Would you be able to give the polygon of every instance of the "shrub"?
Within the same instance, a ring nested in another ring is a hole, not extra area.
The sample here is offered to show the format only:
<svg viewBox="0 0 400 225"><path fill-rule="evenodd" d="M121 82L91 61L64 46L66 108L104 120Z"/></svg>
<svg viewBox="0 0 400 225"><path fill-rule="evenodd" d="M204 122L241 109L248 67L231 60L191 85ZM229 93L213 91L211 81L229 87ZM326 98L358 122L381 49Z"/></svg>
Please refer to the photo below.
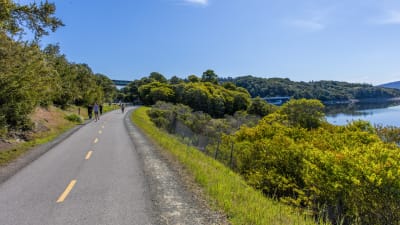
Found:
<svg viewBox="0 0 400 225"><path fill-rule="evenodd" d="M71 114L64 117L64 118L72 122L81 123L83 122L82 118L79 116L75 114Z"/></svg>

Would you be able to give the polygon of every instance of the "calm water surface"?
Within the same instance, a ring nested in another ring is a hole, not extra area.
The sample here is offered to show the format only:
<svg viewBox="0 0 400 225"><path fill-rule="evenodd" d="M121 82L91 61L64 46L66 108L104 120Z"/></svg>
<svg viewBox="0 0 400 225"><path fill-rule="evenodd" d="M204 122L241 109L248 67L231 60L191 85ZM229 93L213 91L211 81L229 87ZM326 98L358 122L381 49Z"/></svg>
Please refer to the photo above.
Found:
<svg viewBox="0 0 400 225"><path fill-rule="evenodd" d="M365 120L370 122L373 124L377 124L387 126L395 126L400 127L400 102L394 102L390 103L373 105L375 104L362 105L358 105L338 106L340 107L333 106L329 106L326 114L327 116L327 121L332 124L339 125L344 125L354 120Z"/></svg>

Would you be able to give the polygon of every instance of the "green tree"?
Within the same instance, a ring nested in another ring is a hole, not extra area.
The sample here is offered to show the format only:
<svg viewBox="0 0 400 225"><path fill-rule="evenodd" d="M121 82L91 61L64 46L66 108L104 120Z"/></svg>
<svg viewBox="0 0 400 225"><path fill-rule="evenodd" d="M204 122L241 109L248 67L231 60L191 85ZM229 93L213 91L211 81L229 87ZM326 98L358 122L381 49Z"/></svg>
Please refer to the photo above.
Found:
<svg viewBox="0 0 400 225"><path fill-rule="evenodd" d="M200 82L200 78L199 78L195 75L189 75L188 78L189 82L196 83L196 82Z"/></svg>
<svg viewBox="0 0 400 225"><path fill-rule="evenodd" d="M53 32L59 27L64 25L61 20L54 16L56 8L55 4L47 1L38 3L34 2L27 5L22 5L10 0L2 0L0 3L0 32L5 33L12 35L18 35L22 36L26 32L25 29L27 29L33 33L36 41L41 37L49 34L49 30Z"/></svg>
<svg viewBox="0 0 400 225"><path fill-rule="evenodd" d="M119 100L127 102L138 102L140 101L139 88L141 86L153 82L153 80L147 77L144 77L139 80L135 80L131 82L125 87L120 90L124 95L124 98L122 99L119 98Z"/></svg>
<svg viewBox="0 0 400 225"><path fill-rule="evenodd" d="M115 85L112 81L112 80L107 77L106 75L100 74L95 74L97 85L101 87L104 94L104 99L101 101L112 102L116 97L117 93L117 89Z"/></svg>
<svg viewBox="0 0 400 225"><path fill-rule="evenodd" d="M160 73L156 72L152 72L149 76L149 78L155 80L153 81L157 81L161 83L167 83L167 79Z"/></svg>
<svg viewBox="0 0 400 225"><path fill-rule="evenodd" d="M215 73L214 71L209 69L210 70L208 70L204 72L203 73L201 81L204 82L209 82L214 84L218 84L218 77Z"/></svg>
<svg viewBox="0 0 400 225"><path fill-rule="evenodd" d="M183 83L184 81L184 80L176 76L173 76L169 81L169 83L174 85L175 84Z"/></svg>
<svg viewBox="0 0 400 225"><path fill-rule="evenodd" d="M149 98L151 98L152 102L155 103L158 101L166 101L168 102L173 101L174 93L174 92L170 87L166 86L159 86L161 87L157 87L151 88L149 95Z"/></svg>
<svg viewBox="0 0 400 225"><path fill-rule="evenodd" d="M48 45L43 51L46 55L46 60L49 65L57 72L59 80L59 89L55 95L53 101L53 103L60 106L64 108L65 107L70 104L73 104L77 98L79 92L77 80L77 74L73 67L67 60L65 56L60 53L60 47L57 45Z"/></svg>
<svg viewBox="0 0 400 225"><path fill-rule="evenodd" d="M250 107L248 109L248 113L258 115L262 117L263 117L277 110L276 106L272 105L268 103L264 100L259 97L256 98L252 99Z"/></svg>
<svg viewBox="0 0 400 225"><path fill-rule="evenodd" d="M246 94L238 92L234 94L234 99L233 106L234 106L233 110L234 112L244 110L242 111L246 111L250 105L250 97Z"/></svg>
<svg viewBox="0 0 400 225"><path fill-rule="evenodd" d="M261 78L250 76L244 76L228 80L240 87L242 87L248 90L252 97L265 97L288 96L297 99L305 98L308 99L317 99L323 101L337 101L335 100L343 101L351 99L376 98L390 98L400 96L400 90L373 86L368 84L358 84L335 81L327 81L295 82L285 78Z"/></svg>
<svg viewBox="0 0 400 225"><path fill-rule="evenodd" d="M189 84L185 86L185 90L183 94L184 95L182 103L189 106L196 111L200 111L207 112L209 108L208 106L209 100L209 93L207 89L200 83L189 83Z"/></svg>
<svg viewBox="0 0 400 225"><path fill-rule="evenodd" d="M224 82L222 85L224 88L229 90L236 91L237 89L236 85L234 83L230 82Z"/></svg>
<svg viewBox="0 0 400 225"><path fill-rule="evenodd" d="M30 121L28 116L37 105L42 104L48 104L54 97L54 93L58 92L58 82L56 72L45 62L45 58L38 46L30 44L23 44L15 42L0 32L0 110L0 123L6 123L9 127L17 129L30 129Z"/></svg>
<svg viewBox="0 0 400 225"><path fill-rule="evenodd" d="M161 83L157 81L150 83L146 84L139 87L139 95L142 102L146 105L151 105L155 104L158 100L162 100L166 101L171 100L173 95L174 95L173 91L168 84L164 83Z"/></svg>
<svg viewBox="0 0 400 225"><path fill-rule="evenodd" d="M287 116L289 121L291 125L295 126L299 126L305 128L310 129L319 127L322 122L323 122L325 117L323 112L324 106L320 101L316 100L305 100L307 99L294 100L292 99L281 107L280 111Z"/></svg>
<svg viewBox="0 0 400 225"><path fill-rule="evenodd" d="M54 32L57 28L63 25L61 21L53 15L55 12L55 5L47 2L38 4L34 3L27 5L22 5L10 0L1 0L0 3L0 105L0 135L10 129L29 129L31 125L28 115L32 112L35 107L40 104L45 105L50 103L59 89L59 83L57 72L47 63L44 55L36 44L32 43L20 43L10 38L17 35L21 37L28 30L33 33L35 42L41 37L48 34L50 30Z"/></svg>
<svg viewBox="0 0 400 225"><path fill-rule="evenodd" d="M78 90L79 96L78 94L76 101L75 99L75 104L81 105L88 104L92 104L96 101L100 102L101 101L102 101L104 97L104 93L100 86L98 86L96 82L96 78L93 73L90 67L86 64L75 64L74 66L73 64L74 73L75 71L77 75L76 80L78 83Z"/></svg>

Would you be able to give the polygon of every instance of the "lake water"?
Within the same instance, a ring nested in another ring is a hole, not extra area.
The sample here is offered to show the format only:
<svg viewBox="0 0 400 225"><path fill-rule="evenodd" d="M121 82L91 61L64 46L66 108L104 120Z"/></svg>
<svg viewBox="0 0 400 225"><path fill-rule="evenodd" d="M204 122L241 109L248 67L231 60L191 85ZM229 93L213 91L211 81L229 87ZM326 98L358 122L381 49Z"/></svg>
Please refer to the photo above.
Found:
<svg viewBox="0 0 400 225"><path fill-rule="evenodd" d="M395 126L400 127L400 102L385 102L387 103L370 104L357 104L334 106L328 106L326 114L327 121L332 124L339 125L344 125L351 121L356 120L365 120L371 122L371 124L377 124L385 126Z"/></svg>

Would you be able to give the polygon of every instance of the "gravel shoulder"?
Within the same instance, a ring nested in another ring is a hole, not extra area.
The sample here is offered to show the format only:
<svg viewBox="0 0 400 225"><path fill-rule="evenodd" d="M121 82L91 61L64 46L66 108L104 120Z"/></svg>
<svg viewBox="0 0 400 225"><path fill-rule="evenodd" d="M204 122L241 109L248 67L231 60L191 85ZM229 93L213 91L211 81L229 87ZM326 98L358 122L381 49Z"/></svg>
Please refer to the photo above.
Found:
<svg viewBox="0 0 400 225"><path fill-rule="evenodd" d="M130 136L139 155L142 159L145 175L147 180L155 217L155 222L160 225L171 224L199 225L204 224L229 224L226 218L222 213L212 210L205 199L204 195L199 187L180 165L167 153L158 148L143 132L130 121L130 117L132 110L124 118L126 127Z"/></svg>

